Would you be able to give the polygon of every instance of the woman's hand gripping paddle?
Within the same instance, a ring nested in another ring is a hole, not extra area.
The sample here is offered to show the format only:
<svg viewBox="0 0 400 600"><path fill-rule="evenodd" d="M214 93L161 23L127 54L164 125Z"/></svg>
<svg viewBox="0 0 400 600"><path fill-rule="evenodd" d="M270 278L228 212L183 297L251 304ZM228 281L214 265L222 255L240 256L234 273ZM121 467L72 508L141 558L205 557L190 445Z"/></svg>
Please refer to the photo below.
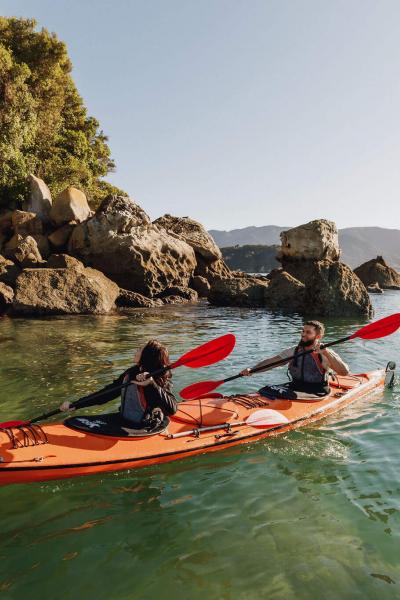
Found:
<svg viewBox="0 0 400 600"><path fill-rule="evenodd" d="M149 374L149 377L156 377L168 371L182 366L186 366L192 368L198 368L208 366L216 363L227 357L232 351L236 342L234 334L226 334L215 339L205 343L186 353L176 361L154 372ZM0 428L6 428L30 425L48 418L62 412L57 409L29 420L22 421L14 420L0 423ZM107 390L107 394L111 391L117 391L130 384L130 382ZM99 398L104 394L98 393Z"/></svg>
<svg viewBox="0 0 400 600"><path fill-rule="evenodd" d="M358 338L370 340L386 337L397 331L400 326L400 313L396 313L369 324L356 331L352 335L321 345L321 349L325 348ZM240 373L222 380L197 382L181 390L180 395L185 400L193 399L199 396L205 396L223 384L243 376ZM268 365L268 369L283 365L293 359L294 355L290 357L273 362ZM297 357L313 352L313 348L306 351L298 353ZM266 370L266 366L260 368L251 370L250 373L256 373L260 371Z"/></svg>

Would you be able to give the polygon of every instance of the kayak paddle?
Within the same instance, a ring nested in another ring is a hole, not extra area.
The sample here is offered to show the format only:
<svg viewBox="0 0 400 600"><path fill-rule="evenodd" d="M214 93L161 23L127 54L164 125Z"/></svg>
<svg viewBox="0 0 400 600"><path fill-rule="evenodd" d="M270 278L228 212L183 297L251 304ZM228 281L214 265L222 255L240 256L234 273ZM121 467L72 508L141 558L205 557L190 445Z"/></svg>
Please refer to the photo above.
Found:
<svg viewBox="0 0 400 600"><path fill-rule="evenodd" d="M226 358L232 351L236 342L234 334L226 334L215 339L205 343L190 351L181 356L178 360L156 371L149 374L149 377L156 377L161 375L168 371L182 366L186 366L192 368L198 368L214 364ZM0 428L6 428L30 425L42 420L47 419L61 412L58 408L49 412L29 420L21 421L16 420L0 423ZM100 397L107 393L119 390L131 384L130 382L107 389L107 392L103 392L93 395L93 397ZM74 402L70 407L74 407Z"/></svg>
<svg viewBox="0 0 400 600"><path fill-rule="evenodd" d="M321 343L321 349L325 348L358 338L371 340L380 338L393 334L400 326L400 313L396 313L369 324L363 327L351 335L323 345ZM232 381L243 376L240 373L222 380L197 382L181 390L180 395L185 400L193 399L199 396L204 396L226 382ZM293 356L275 361L266 366L251 370L250 373L255 373L276 367L284 364L292 360L295 356ZM296 354L297 357L313 352L313 348Z"/></svg>
<svg viewBox="0 0 400 600"><path fill-rule="evenodd" d="M231 423L226 423L196 428L190 431L186 431L166 435L170 439L174 439L191 435L197 436L203 432L213 431L220 429L226 429L229 433L233 427L244 426L250 426L257 429L272 429L289 423L288 418L284 415L277 411L272 409L260 409L249 415L245 420ZM217 435L216 438L224 437L221 435Z"/></svg>

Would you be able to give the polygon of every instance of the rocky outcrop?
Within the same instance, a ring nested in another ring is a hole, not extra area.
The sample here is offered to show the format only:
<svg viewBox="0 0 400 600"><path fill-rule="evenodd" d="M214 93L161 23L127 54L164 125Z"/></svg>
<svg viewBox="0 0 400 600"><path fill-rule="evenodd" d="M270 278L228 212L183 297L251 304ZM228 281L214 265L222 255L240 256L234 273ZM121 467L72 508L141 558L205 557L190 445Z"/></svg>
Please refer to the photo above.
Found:
<svg viewBox="0 0 400 600"><path fill-rule="evenodd" d="M382 256L377 256L377 258L366 262L354 270L355 273L366 286L371 286L376 283L378 284L381 289L391 289L400 290L400 274L386 263Z"/></svg>
<svg viewBox="0 0 400 600"><path fill-rule="evenodd" d="M348 266L336 261L318 261L313 265L313 269L306 283L305 303L303 312L310 315L327 316L345 316L362 315L371 316L373 311L367 290L360 280Z"/></svg>
<svg viewBox="0 0 400 600"><path fill-rule="evenodd" d="M52 204L52 199L50 191L48 187L43 180L31 174L30 177L30 184L31 192L29 200L24 205L24 210L30 212L35 213L43 222L47 222L49 219L49 215Z"/></svg>
<svg viewBox="0 0 400 600"><path fill-rule="evenodd" d="M72 221L79 223L83 222L89 217L91 212L85 194L80 190L70 185L57 196L50 211L50 218L55 225L60 226Z"/></svg>
<svg viewBox="0 0 400 600"><path fill-rule="evenodd" d="M277 257L286 271L286 262L310 260L315 261L324 260L339 261L340 253L336 224L331 221L320 219L304 224L281 233L281 246Z"/></svg>
<svg viewBox="0 0 400 600"><path fill-rule="evenodd" d="M19 276L16 281L15 293L12 308L14 314L34 315L73 314L106 314L115 308L115 301L119 294L119 287L97 270L76 265L66 268L41 268L25 269Z"/></svg>
<svg viewBox="0 0 400 600"><path fill-rule="evenodd" d="M87 265L93 266L105 273L122 288L138 292L143 295L153 297L169 287L176 285L187 287L197 265L193 249L187 243L168 234L164 229L152 224L146 213L130 198L119 196L109 196L101 205L94 216L84 223L76 226L69 241L69 251L80 258Z"/></svg>
<svg viewBox="0 0 400 600"><path fill-rule="evenodd" d="M283 268L272 271L269 276L269 284L263 294L250 294L236 273L231 273L231 278L213 284L208 297L211 303L244 306L263 306L270 309L297 312L305 315L328 316L372 315L372 308L366 288L350 268L338 261L340 254L335 223L321 219L282 233L282 246L278 256ZM225 293L226 299L222 301Z"/></svg>
<svg viewBox="0 0 400 600"><path fill-rule="evenodd" d="M11 307L14 295L13 289L9 286L2 282L0 282L0 315L4 314Z"/></svg>

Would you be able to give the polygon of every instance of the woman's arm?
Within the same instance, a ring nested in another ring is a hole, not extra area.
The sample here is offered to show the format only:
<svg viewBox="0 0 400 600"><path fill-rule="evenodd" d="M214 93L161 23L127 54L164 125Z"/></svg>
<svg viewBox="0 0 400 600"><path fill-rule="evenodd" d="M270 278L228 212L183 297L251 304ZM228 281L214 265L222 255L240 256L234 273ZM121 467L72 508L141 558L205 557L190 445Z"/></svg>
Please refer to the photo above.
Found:
<svg viewBox="0 0 400 600"><path fill-rule="evenodd" d="M98 391L81 398L75 403L75 408L83 408L96 405L101 405L106 403L116 398L120 395L121 391L121 386L123 382L125 376L130 370L123 372L120 376L111 383L107 385Z"/></svg>

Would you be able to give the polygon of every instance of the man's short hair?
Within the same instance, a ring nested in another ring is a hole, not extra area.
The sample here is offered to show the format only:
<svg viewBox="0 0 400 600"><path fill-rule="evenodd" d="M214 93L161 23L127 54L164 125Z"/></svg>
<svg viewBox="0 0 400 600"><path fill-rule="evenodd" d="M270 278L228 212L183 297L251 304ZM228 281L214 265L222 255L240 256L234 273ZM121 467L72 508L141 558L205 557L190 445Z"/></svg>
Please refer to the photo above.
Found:
<svg viewBox="0 0 400 600"><path fill-rule="evenodd" d="M323 337L325 333L325 329L324 324L316 320L309 320L304 323L304 325L305 325L314 327L318 334L322 337Z"/></svg>

